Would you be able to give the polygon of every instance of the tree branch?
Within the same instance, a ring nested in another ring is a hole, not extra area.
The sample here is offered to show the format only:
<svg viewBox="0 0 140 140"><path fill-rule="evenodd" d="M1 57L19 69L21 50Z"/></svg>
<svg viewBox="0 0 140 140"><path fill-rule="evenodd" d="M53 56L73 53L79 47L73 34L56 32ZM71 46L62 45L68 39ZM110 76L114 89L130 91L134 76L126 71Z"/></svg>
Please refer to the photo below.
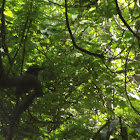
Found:
<svg viewBox="0 0 140 140"><path fill-rule="evenodd" d="M129 30L130 31L134 34L133 35L139 39L140 39L140 35L139 37L131 28L125 20L122 15L120 8L119 8L117 0L115 0L116 7L118 14L120 18L124 24Z"/></svg>
<svg viewBox="0 0 140 140"><path fill-rule="evenodd" d="M127 70L128 58L131 48L131 46L128 51L128 52L125 63L125 74L124 72L125 76L125 82L124 80L125 88L125 93L129 103L131 107L134 111L136 114L140 115L140 113L133 105L129 97L127 90Z"/></svg>
<svg viewBox="0 0 140 140"><path fill-rule="evenodd" d="M8 58L10 65L12 61L11 60L10 56L9 55L8 48L6 44L5 37L6 33L5 32L5 17L4 12L5 8L4 10L5 3L5 0L2 1L1 12L1 32L0 37L1 45L2 47L0 48L4 48L3 49L5 53Z"/></svg>
<svg viewBox="0 0 140 140"><path fill-rule="evenodd" d="M33 93L31 94L25 98L22 102L16 109L13 113L13 116L11 118L7 132L6 136L6 140L12 140L14 133L19 123L19 121L21 117L21 115L22 115L24 111L26 111L30 105L30 103L31 105L36 96L35 93Z"/></svg>
<svg viewBox="0 0 140 140"><path fill-rule="evenodd" d="M101 58L102 59L104 59L105 58L103 54L94 53L86 50L78 46L75 41L74 37L70 28L68 16L67 11L67 0L65 0L65 10L66 24L68 29L72 42L76 49L77 49L89 55L90 55Z"/></svg>

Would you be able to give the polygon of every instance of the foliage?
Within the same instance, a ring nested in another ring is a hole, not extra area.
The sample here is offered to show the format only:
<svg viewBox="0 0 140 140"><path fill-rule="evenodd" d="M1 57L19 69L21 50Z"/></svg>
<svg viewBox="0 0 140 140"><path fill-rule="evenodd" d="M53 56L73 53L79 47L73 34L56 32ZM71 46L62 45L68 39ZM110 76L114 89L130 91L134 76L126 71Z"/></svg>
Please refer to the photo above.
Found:
<svg viewBox="0 0 140 140"><path fill-rule="evenodd" d="M138 0L86 0L36 0L2 0L0 3L1 24L0 39L0 79L3 72L9 76L19 76L23 74L29 66L36 64L45 68L39 75L43 90L43 97L36 97L26 110L21 114L19 122L13 132L13 138L16 140L23 139L42 140L46 139L59 140L69 140L73 139L78 140L93 139L97 140L122 139L140 139L139 117L140 113L139 92L139 76L140 66L139 62L140 40L140 27L139 23L140 19L140 4ZM6 137L11 118L16 104L15 87L0 88L0 130L0 140Z"/></svg>

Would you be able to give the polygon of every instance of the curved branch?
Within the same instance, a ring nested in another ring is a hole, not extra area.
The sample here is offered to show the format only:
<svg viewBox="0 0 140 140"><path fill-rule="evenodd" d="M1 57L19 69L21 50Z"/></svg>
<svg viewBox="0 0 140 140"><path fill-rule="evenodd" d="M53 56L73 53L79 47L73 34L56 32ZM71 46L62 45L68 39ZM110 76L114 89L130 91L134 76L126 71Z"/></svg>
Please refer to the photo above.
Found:
<svg viewBox="0 0 140 140"><path fill-rule="evenodd" d="M78 46L75 41L74 37L70 28L69 21L68 20L67 7L67 0L65 0L65 10L66 24L68 29L72 42L76 49L77 49L85 53L93 56L98 57L102 59L106 58L105 57L103 54L95 53L88 51Z"/></svg>
<svg viewBox="0 0 140 140"><path fill-rule="evenodd" d="M124 72L125 76L125 82L124 80L125 84L124 82L125 86L125 93L129 103L131 107L134 111L136 113L139 115L140 115L140 113L133 105L129 97L127 90L127 70L128 58L131 48L131 46L128 51L127 58L126 56L125 69L125 74Z"/></svg>
<svg viewBox="0 0 140 140"><path fill-rule="evenodd" d="M130 31L134 34L133 35L139 39L140 39L140 35L139 37L131 28L125 20L122 15L120 8L119 8L117 0L115 0L116 7L118 14L120 18L124 24L129 30Z"/></svg>

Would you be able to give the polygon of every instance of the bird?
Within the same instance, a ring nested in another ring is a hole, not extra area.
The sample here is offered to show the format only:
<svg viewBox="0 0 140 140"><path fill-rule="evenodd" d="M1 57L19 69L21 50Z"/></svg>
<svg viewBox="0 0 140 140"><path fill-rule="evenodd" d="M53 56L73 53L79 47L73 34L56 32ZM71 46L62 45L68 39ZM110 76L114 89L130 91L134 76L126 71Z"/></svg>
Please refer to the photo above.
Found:
<svg viewBox="0 0 140 140"><path fill-rule="evenodd" d="M23 96L25 94L33 91L36 96L42 96L43 94L41 83L39 79L38 80L38 75L39 71L43 70L44 68L45 67L41 67L37 65L33 65L31 66L30 66L24 74L20 76L16 77L15 77L14 81L16 81L16 87L15 94L17 98L16 104L18 104L19 100L19 98Z"/></svg>

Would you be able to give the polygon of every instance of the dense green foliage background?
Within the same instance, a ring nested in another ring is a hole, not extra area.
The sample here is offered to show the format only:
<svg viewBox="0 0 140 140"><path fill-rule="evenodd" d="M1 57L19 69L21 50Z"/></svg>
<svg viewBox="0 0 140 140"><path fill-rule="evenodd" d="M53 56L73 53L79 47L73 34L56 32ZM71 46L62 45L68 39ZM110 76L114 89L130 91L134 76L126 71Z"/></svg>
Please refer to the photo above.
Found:
<svg viewBox="0 0 140 140"><path fill-rule="evenodd" d="M45 140L49 139L54 140L105 140L112 139L125 140L140 139L140 121L139 117L140 113L140 98L138 86L139 81L133 78L134 73L140 74L139 52L140 48L140 5L139 0L111 0L54 0L1 0L0 5L1 22L0 43L1 59L3 63L4 71L10 76L21 75L30 65L37 64L46 68L40 73L39 78L41 80L44 96L36 98L26 111L23 112L18 125L14 131L13 139L17 140ZM0 139L4 139L7 134L7 129L10 122L10 117L16 104L16 98L14 94L15 88L0 88ZM138 75L136 78L139 79Z"/></svg>

